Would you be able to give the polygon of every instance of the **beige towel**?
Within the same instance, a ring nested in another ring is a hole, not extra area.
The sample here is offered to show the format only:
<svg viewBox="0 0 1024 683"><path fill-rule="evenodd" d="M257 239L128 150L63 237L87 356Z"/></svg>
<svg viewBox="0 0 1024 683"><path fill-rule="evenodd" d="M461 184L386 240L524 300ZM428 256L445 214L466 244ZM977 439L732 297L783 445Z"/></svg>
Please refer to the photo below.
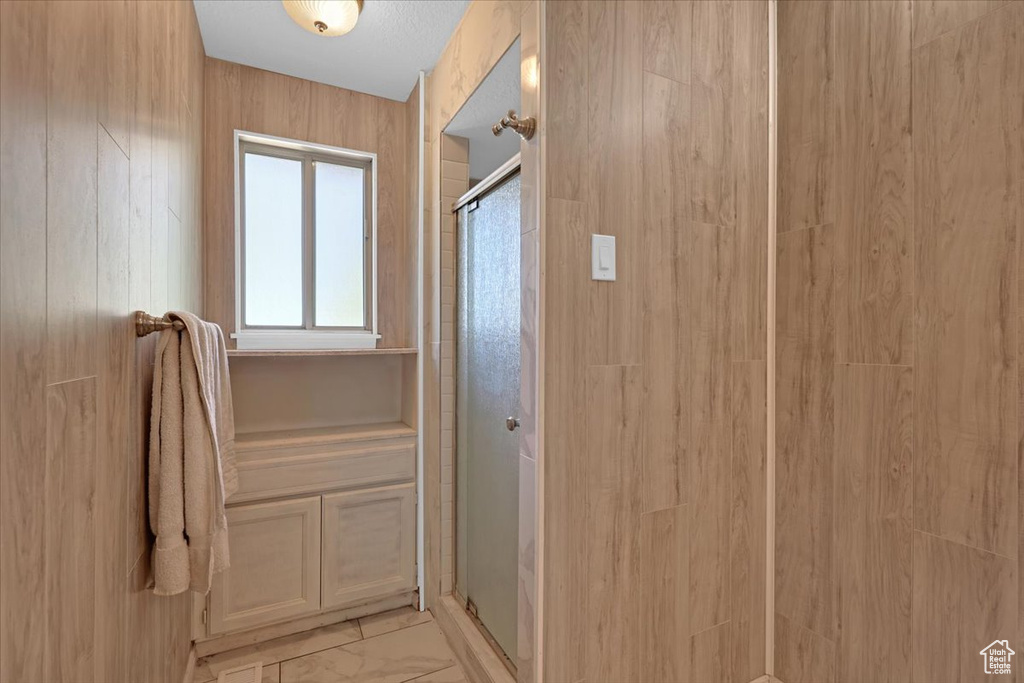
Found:
<svg viewBox="0 0 1024 683"><path fill-rule="evenodd" d="M178 594L188 589L205 594L209 591L213 574L229 566L225 501L238 488L234 454L234 423L225 343L220 328L189 313L175 312L170 317L185 322L185 331L164 330L158 344L154 377L149 472L150 524L156 539L152 561L154 592L161 595Z"/></svg>

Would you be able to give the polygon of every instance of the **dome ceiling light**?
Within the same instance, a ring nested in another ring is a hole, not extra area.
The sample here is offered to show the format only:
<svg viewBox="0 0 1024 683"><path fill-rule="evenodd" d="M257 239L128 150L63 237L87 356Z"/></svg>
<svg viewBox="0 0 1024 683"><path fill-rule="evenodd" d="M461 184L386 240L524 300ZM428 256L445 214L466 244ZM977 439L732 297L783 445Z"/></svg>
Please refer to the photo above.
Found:
<svg viewBox="0 0 1024 683"><path fill-rule="evenodd" d="M285 9L291 18L301 27L314 34L325 36L341 36L351 31L357 23L363 4L362 0L282 0Z"/></svg>

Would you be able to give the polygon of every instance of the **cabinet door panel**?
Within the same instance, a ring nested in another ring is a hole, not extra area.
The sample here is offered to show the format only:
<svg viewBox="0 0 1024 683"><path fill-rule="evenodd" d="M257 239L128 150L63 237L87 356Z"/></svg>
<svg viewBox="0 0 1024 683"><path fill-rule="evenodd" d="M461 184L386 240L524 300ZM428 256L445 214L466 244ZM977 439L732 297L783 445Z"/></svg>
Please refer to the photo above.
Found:
<svg viewBox="0 0 1024 683"><path fill-rule="evenodd" d="M316 612L320 607L320 551L321 501L319 496L292 500L237 506L227 510L231 567L224 572L215 576L211 593L211 634L253 627L300 615Z"/></svg>
<svg viewBox="0 0 1024 683"><path fill-rule="evenodd" d="M413 588L415 584L415 484L406 484L363 491L339 493L323 496L323 608L336 607Z"/></svg>

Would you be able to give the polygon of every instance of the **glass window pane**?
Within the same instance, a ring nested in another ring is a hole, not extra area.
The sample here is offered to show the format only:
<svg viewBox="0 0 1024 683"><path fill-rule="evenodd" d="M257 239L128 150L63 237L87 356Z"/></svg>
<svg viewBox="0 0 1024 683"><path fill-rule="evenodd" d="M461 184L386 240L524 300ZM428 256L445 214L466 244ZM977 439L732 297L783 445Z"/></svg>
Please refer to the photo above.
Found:
<svg viewBox="0 0 1024 683"><path fill-rule="evenodd" d="M245 153L245 182L245 314L244 324L248 326L303 326L302 161Z"/></svg>
<svg viewBox="0 0 1024 683"><path fill-rule="evenodd" d="M315 165L315 325L326 327L364 327L365 278L364 261L365 169L317 161Z"/></svg>

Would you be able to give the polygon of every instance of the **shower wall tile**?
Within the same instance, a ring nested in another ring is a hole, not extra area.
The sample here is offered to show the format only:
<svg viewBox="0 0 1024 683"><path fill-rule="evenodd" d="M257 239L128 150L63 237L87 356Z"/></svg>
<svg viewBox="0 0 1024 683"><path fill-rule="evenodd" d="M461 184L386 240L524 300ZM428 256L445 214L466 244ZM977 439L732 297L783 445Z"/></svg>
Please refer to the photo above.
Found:
<svg viewBox="0 0 1024 683"><path fill-rule="evenodd" d="M730 339L732 358L736 360L767 360L767 344L768 194L768 80L768 2L739 2L734 4L734 46L732 83L733 87L731 115L736 193L736 216L734 241L735 261L742 269L742 276L735 277L731 307L731 332Z"/></svg>
<svg viewBox="0 0 1024 683"><path fill-rule="evenodd" d="M468 139L442 134L439 141L442 170L445 163L465 165L465 173L458 173L449 168L448 178L442 171L440 183L441 199L439 210L441 217L440 305L441 309L440 341L442 350L455 344L455 308L456 304L455 259L455 239L456 221L450 207L469 189L468 164ZM442 354L440 360L440 419L441 431L440 468L454 470L455 445L454 440L455 408L455 356ZM441 508L441 595L451 593L454 587L455 485L453 481L445 482L440 482Z"/></svg>
<svg viewBox="0 0 1024 683"><path fill-rule="evenodd" d="M0 6L0 304L4 323L0 328L0 546L0 680L181 680L187 661L190 601L184 596L155 600L148 594L145 618L136 618L140 599L130 575L149 551L144 488L147 383L155 340L136 340L127 313L136 308L155 310L163 300L202 313L198 299L201 231L198 206L203 95L202 43L192 6L182 3L75 2L53 3L3 2ZM129 662L128 652L154 653Z"/></svg>
<svg viewBox="0 0 1024 683"><path fill-rule="evenodd" d="M95 579L97 527L92 501L96 493L96 471L97 467L96 432L97 390L95 377L47 386L46 414L47 440L45 453L48 481L45 497L48 511L44 538L50 622L48 637L52 648L45 680L91 679L98 656L106 653L97 652L93 639L94 627L93 618L96 608Z"/></svg>
<svg viewBox="0 0 1024 683"><path fill-rule="evenodd" d="M914 0L913 46L916 48L987 14L1014 0L973 0L966 2L959 0Z"/></svg>
<svg viewBox="0 0 1024 683"><path fill-rule="evenodd" d="M831 41L834 5L830 0L789 0L778 4L778 163L777 232L781 232L831 223L835 220L834 201L833 135L835 111L833 74L834 68L834 49Z"/></svg>
<svg viewBox="0 0 1024 683"><path fill-rule="evenodd" d="M636 533L640 523L641 473L639 458L622 456L639 452L642 440L640 413L642 398L640 366L590 366L586 371L585 400L588 468L587 475L588 498L586 520L588 578L587 627L582 636L586 644L586 680L630 681L639 679L641 628L640 571L641 535Z"/></svg>
<svg viewBox="0 0 1024 683"><path fill-rule="evenodd" d="M617 281L599 282L589 287L589 315L582 322L588 326L590 339L585 351L588 363L595 365L639 363L641 351L639 334L642 282L640 263L642 239L642 174L638 172L642 162L642 108L636 104L643 101L641 4L633 2L601 2L588 5L588 78L589 130L607 133L587 136L588 154L586 198L588 230L593 233L616 236Z"/></svg>
<svg viewBox="0 0 1024 683"><path fill-rule="evenodd" d="M735 280L731 228L692 223L686 231L684 270L687 274L683 288L686 297L690 342L687 384L690 390L689 417L690 450L687 454L687 501L689 513L691 595L690 600L690 630L694 634L729 620L730 586L731 460L732 445L729 406L732 363L728 344L730 315L731 289Z"/></svg>
<svg viewBox="0 0 1024 683"><path fill-rule="evenodd" d="M519 408L520 430L520 454L536 461L538 446L538 424L537 407L539 403L538 371L539 365L538 327L540 248L539 230L531 230L521 234L520 247L520 281L521 285L520 308L521 330L520 349L521 379Z"/></svg>
<svg viewBox="0 0 1024 683"><path fill-rule="evenodd" d="M546 96L548 117L545 127L548 139L557 143L547 145L546 167L558 170L548 175L546 192L548 197L570 200L582 201L586 198L587 188L588 152L590 132L588 96L589 68L588 47L590 2L586 0L562 0L546 4L546 27L549 36L558 36L558 40L548 40L544 45L546 68L542 76L548 80Z"/></svg>
<svg viewBox="0 0 1024 683"><path fill-rule="evenodd" d="M546 269L544 293L545 323L545 372L542 378L545 404L544 453L544 549L544 678L557 681L578 681L584 678L585 638L580 635L588 632L587 609L589 574L587 524L590 492L588 482L587 420L579 407L580 389L586 382L585 346L588 338L586 328L576 322L579 311L586 310L588 293L581 284L590 277L589 238L585 217L585 206L580 202L549 198L546 207L545 242L548 263L555 262L560 266Z"/></svg>
<svg viewBox="0 0 1024 683"><path fill-rule="evenodd" d="M913 377L911 368L891 366L837 365L835 383L836 434L835 487L836 617L837 621L836 668L838 681L908 680L910 675L911 582L912 566L912 471Z"/></svg>
<svg viewBox="0 0 1024 683"><path fill-rule="evenodd" d="M837 362L911 365L913 332L912 200L910 23L912 10L908 0L879 3L839 2L834 4L834 83L841 105L835 108L836 320Z"/></svg>
<svg viewBox="0 0 1024 683"><path fill-rule="evenodd" d="M736 163L733 146L735 142L733 124L735 63L735 16L738 3L701 1L693 4L693 30L691 88L689 195L692 220L722 226L734 226L736 222Z"/></svg>
<svg viewBox="0 0 1024 683"><path fill-rule="evenodd" d="M131 368L135 360L136 337L122 314L129 309L129 288L130 250L124 247L130 242L129 215L130 159L101 126L98 132L98 255L97 320L98 336L95 342L98 362L97 395L107 398L97 402L97 452L102 455L96 459L96 499L110 502L95 508L95 522L98 529L117 529L121 532L97 534L97 546L96 617L98 626L95 630L97 679L123 680L128 634L120 625L129 598L124 588L129 539L124 523L128 516L128 487L133 449L132 434L133 417Z"/></svg>
<svg viewBox="0 0 1024 683"><path fill-rule="evenodd" d="M833 442L833 393L832 380L834 361L833 284L834 236L832 225L782 233L778 238L776 385L776 544L775 601L777 613L784 615L794 624L831 639L833 632Z"/></svg>
<svg viewBox="0 0 1024 683"><path fill-rule="evenodd" d="M544 445L545 679L561 681L673 680L725 680L750 674L742 683L764 673L765 500L750 489L764 481L764 359L767 262L767 181L767 4L723 2L559 2L546 5L547 203L543 236L545 384ZM605 399L605 426L589 427L597 417L580 413L579 392L583 376L630 371L638 374L640 408L634 425L624 396ZM638 428L641 441L620 453L639 468L620 478L603 477L604 460L594 461L594 428L618 439ZM619 279L611 284L589 280L589 234L615 234L619 251ZM606 608L595 595L638 601L649 619L636 638L628 632L632 611L610 627ZM611 661L600 645L616 639L619 660ZM572 633L585 633L586 655L573 648ZM620 587L632 576L640 581L630 592ZM633 560L633 537L641 536L639 556ZM743 378L733 395L735 366ZM609 542L605 528L616 529L617 540ZM615 548L622 556L604 559Z"/></svg>
<svg viewBox="0 0 1024 683"><path fill-rule="evenodd" d="M687 319L688 300L679 294L687 283L686 231L669 228L650 230L646 239L643 269L646 276L643 316L645 410L643 414L644 442L643 455L643 507L645 512L671 508L685 503L688 498L688 465L691 425L688 418L691 396L689 380L690 356L690 326Z"/></svg>
<svg viewBox="0 0 1024 683"><path fill-rule="evenodd" d="M643 67L645 71L684 84L691 83L691 63L692 21L693 3L688 0L652 0L643 4L644 54Z"/></svg>
<svg viewBox="0 0 1024 683"><path fill-rule="evenodd" d="M519 575L517 583L518 598L517 607L517 635L518 651L516 655L517 671L517 680L521 683L532 683L535 679L535 629L537 588L536 575L536 561L537 525L536 510L537 496L536 461L524 454L519 458L519 490L518 559Z"/></svg>
<svg viewBox="0 0 1024 683"><path fill-rule="evenodd" d="M914 565L912 613L913 682L918 683L946 680L981 681L986 680L979 651L994 640L1012 637L1017 621L1015 561L916 531L913 540Z"/></svg>
<svg viewBox="0 0 1024 683"><path fill-rule="evenodd" d="M706 681L731 681L731 664L732 649L730 624L724 623L696 634L690 638L690 652L691 666L689 680L695 683Z"/></svg>
<svg viewBox="0 0 1024 683"><path fill-rule="evenodd" d="M996 639L1024 637L1017 558L1021 556L1019 444L1024 428L1019 406L1022 382L1020 232L1024 218L1024 111L1018 105L1024 89L1024 4L915 0L911 2L781 3L779 8L780 74L777 409L776 675L785 681L827 679L833 668L836 680L966 681L984 678L978 651ZM793 198L809 198L808 166L792 167L820 138L823 121L834 129L834 147L821 175L829 190L809 204L830 207L832 213L800 214ZM832 257L792 258L792 244L831 231ZM796 509L834 529L832 539L816 540L813 523L804 525L803 543L792 543ZM834 287L834 311L815 305L815 292ZM808 398L813 413L792 411L793 395ZM803 334L834 319L835 336ZM811 215L827 224L804 231L799 215ZM793 578L802 576L812 588L798 594Z"/></svg>
<svg viewBox="0 0 1024 683"><path fill-rule="evenodd" d="M47 325L47 382L56 383L96 374L96 357L88 341L95 338L97 262L97 112L95 66L98 58L96 8L87 4L53 5L52 13L64 15L51 39L63 49L52 49L48 57L47 96L46 194L44 198L47 215L46 267L47 279L46 311ZM166 201L161 208L166 213Z"/></svg>
<svg viewBox="0 0 1024 683"><path fill-rule="evenodd" d="M767 502L766 498L767 370L766 361L746 361L732 363L729 402L729 427L731 434L731 511L729 581L731 636L731 652L729 656L733 681L752 681L763 673L765 664L765 596Z"/></svg>
<svg viewBox="0 0 1024 683"><path fill-rule="evenodd" d="M47 14L30 2L0 2L0 170L4 178L0 190L0 309L4 318L0 330L0 482L0 592L5 606L0 618L0 680L45 680L47 660L47 577L45 571L45 546L47 479L46 462L47 428L46 348L47 328L47 222L46 199L47 155L47 36L50 30ZM8 577L19 577L16 593L7 584Z"/></svg>
<svg viewBox="0 0 1024 683"><path fill-rule="evenodd" d="M688 511L686 506L681 506L643 513L640 521L641 541L641 611L643 615L641 638L641 660L640 681L689 681L691 653L687 644L690 638L689 614L690 588ZM675 643L674 647L666 647L664 643Z"/></svg>
<svg viewBox="0 0 1024 683"><path fill-rule="evenodd" d="M835 682L834 658L834 643L812 631L803 628L776 612L774 633L775 651L775 677L786 683L831 683Z"/></svg>
<svg viewBox="0 0 1024 683"><path fill-rule="evenodd" d="M1011 557L1016 553L1017 445L1020 433L1017 379L1017 329L1018 305L1016 252L1024 209L1021 185L1024 180L1024 112L1019 104L1024 88L1024 7L1014 3L914 51L914 107L916 308L915 409L915 529Z"/></svg>
<svg viewBox="0 0 1024 683"><path fill-rule="evenodd" d="M682 230L691 213L688 189L689 185L690 137L690 86L652 73L643 74L643 216L647 231L664 230Z"/></svg>
<svg viewBox="0 0 1024 683"><path fill-rule="evenodd" d="M690 396L686 378L689 348L686 299L679 295L687 272L683 253L690 207L687 192L687 167L689 156L689 86L651 73L644 73L643 128L644 250L641 269L645 277L642 316L644 384L646 393L644 467L644 511L674 507L687 502L686 473L690 425L687 419ZM657 31L650 8L644 3L646 32Z"/></svg>

